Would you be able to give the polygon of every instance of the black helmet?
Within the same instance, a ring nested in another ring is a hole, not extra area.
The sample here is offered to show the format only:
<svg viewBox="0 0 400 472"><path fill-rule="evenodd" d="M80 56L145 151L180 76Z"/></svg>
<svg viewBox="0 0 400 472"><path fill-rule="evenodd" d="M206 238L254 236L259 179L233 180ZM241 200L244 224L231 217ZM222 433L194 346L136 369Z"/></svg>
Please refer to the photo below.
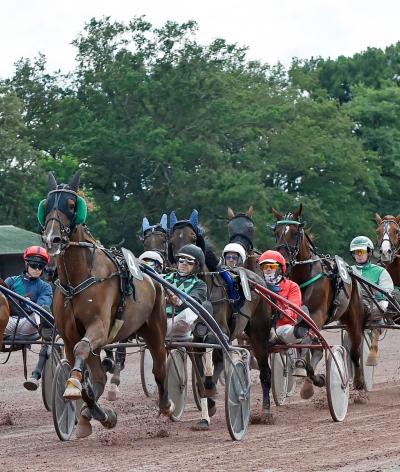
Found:
<svg viewBox="0 0 400 472"><path fill-rule="evenodd" d="M189 244L184 246L183 246L178 253L177 257L183 256L181 257L189 257L195 259L200 269L201 268L205 265L205 257L203 252L201 248L193 244Z"/></svg>

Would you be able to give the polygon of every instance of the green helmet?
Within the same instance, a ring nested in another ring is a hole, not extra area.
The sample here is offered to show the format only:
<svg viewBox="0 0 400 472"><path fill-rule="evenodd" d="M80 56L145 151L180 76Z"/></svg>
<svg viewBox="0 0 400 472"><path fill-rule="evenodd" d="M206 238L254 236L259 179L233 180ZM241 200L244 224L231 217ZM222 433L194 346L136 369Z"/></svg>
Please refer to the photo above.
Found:
<svg viewBox="0 0 400 472"><path fill-rule="evenodd" d="M357 236L351 241L350 246L350 252L352 252L358 249L367 249L367 251L372 253L374 249L374 246L372 242L368 237L364 236Z"/></svg>

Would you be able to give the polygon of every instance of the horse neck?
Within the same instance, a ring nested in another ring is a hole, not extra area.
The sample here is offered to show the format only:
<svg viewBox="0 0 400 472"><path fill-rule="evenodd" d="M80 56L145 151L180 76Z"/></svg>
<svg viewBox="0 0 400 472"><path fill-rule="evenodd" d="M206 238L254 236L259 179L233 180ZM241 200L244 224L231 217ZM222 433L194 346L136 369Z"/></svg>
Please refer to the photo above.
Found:
<svg viewBox="0 0 400 472"><path fill-rule="evenodd" d="M320 262L314 262L316 263L304 264L300 264L295 266L292 270L289 278L299 284L301 284L311 279L315 275L316 275L322 271L322 267ZM301 262L310 260L313 256L311 246L306 236L305 232L300 245L300 249L296 259L297 262Z"/></svg>
<svg viewBox="0 0 400 472"><path fill-rule="evenodd" d="M70 245L66 248L63 254L59 255L57 259L57 269L60 282L64 285L71 283L72 285L76 285L90 276L92 266L93 252L88 250L88 249ZM85 230L82 225L77 225L75 230L69 240L74 243L83 242L90 242L95 244L96 242Z"/></svg>
<svg viewBox="0 0 400 472"><path fill-rule="evenodd" d="M395 286L400 288L400 257L396 256L394 260L389 264L387 265L386 269L391 277Z"/></svg>

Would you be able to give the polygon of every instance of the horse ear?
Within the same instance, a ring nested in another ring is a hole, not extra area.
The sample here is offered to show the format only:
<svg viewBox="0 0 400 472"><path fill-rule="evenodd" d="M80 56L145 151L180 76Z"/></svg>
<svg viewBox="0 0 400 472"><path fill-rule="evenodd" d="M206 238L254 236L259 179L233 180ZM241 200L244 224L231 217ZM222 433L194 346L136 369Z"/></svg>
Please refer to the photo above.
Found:
<svg viewBox="0 0 400 472"><path fill-rule="evenodd" d="M48 174L48 190L49 192L56 189L57 187L57 183L55 178L53 172L50 171Z"/></svg>
<svg viewBox="0 0 400 472"><path fill-rule="evenodd" d="M171 211L170 216L170 229L172 230L174 226L177 222L177 217L175 213L175 211Z"/></svg>
<svg viewBox="0 0 400 472"><path fill-rule="evenodd" d="M380 225L382 223L382 219L378 213L375 213L375 220L378 225Z"/></svg>
<svg viewBox="0 0 400 472"><path fill-rule="evenodd" d="M168 218L166 214L164 213L161 218L160 221L160 225L166 232L168 228Z"/></svg>
<svg viewBox="0 0 400 472"><path fill-rule="evenodd" d="M194 208L191 214L190 218L189 222L196 228L198 227L198 211L195 209Z"/></svg>
<svg viewBox="0 0 400 472"><path fill-rule="evenodd" d="M399 214L396 218L397 223L400 224L400 216Z"/></svg>
<svg viewBox="0 0 400 472"><path fill-rule="evenodd" d="M233 210L229 207L228 208L227 212L228 218L229 220L233 219L235 216L235 214Z"/></svg>
<svg viewBox="0 0 400 472"><path fill-rule="evenodd" d="M294 216L295 220L299 220L300 218L300 216L302 212L302 203L300 203L298 210L295 212L293 216Z"/></svg>
<svg viewBox="0 0 400 472"><path fill-rule="evenodd" d="M251 205L247 211L246 214L247 217L252 218L253 214L253 206Z"/></svg>
<svg viewBox="0 0 400 472"><path fill-rule="evenodd" d="M80 173L81 172L77 171L72 180L69 186L73 191L77 192L79 188L80 178Z"/></svg>
<svg viewBox="0 0 400 472"><path fill-rule="evenodd" d="M145 232L148 228L149 230L150 225L149 220L145 217L144 216L142 223L142 232Z"/></svg>
<svg viewBox="0 0 400 472"><path fill-rule="evenodd" d="M272 207L271 209L273 214L278 221L282 219L282 214L274 208Z"/></svg>

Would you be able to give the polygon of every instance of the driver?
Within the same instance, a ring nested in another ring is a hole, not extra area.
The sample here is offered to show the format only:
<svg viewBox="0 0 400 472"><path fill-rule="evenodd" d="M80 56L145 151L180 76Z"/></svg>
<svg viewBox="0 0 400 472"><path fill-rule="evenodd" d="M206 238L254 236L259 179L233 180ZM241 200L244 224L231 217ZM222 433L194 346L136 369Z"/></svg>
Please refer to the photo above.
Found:
<svg viewBox="0 0 400 472"><path fill-rule="evenodd" d="M32 246L25 249L23 256L25 263L25 268L22 274L6 278L4 281L8 288L34 302L50 313L53 296L51 285L40 278L46 265L50 262L50 258L47 252L43 247L37 246ZM37 333L39 328L39 324L41 324L40 331L43 338L47 340L51 338L52 329L46 325L46 322L42 323L38 314L32 312L29 316L29 320L25 317L11 316L5 330L5 334L9 336L30 335ZM24 387L29 390L37 390L47 354L47 345L43 345L39 354L39 358L36 366L30 378L24 383Z"/></svg>

